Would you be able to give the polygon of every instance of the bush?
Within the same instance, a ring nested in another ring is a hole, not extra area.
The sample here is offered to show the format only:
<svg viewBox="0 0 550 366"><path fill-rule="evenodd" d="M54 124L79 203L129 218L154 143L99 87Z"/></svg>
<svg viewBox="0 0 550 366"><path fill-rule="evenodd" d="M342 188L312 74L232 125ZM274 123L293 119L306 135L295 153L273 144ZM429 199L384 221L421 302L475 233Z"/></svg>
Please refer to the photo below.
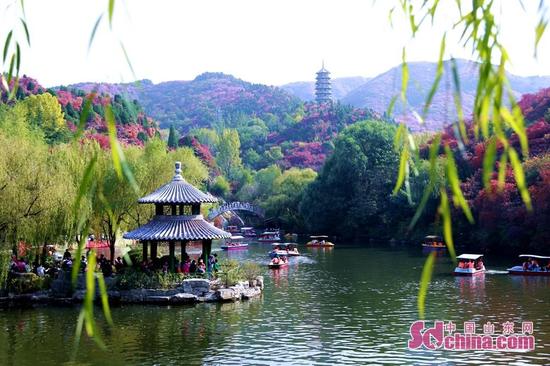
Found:
<svg viewBox="0 0 550 366"><path fill-rule="evenodd" d="M35 292L49 287L50 283L49 277L40 277L33 273L26 273L22 274L18 274L8 280L8 291L18 294L22 294Z"/></svg>
<svg viewBox="0 0 550 366"><path fill-rule="evenodd" d="M246 262L241 265L241 270L242 274L246 280L251 281L256 279L262 272L259 264L254 262Z"/></svg>
<svg viewBox="0 0 550 366"><path fill-rule="evenodd" d="M116 277L116 287L121 290L142 288L153 289L171 289L180 286L185 277L183 274L177 273L164 273L158 272L148 273L133 269L128 269Z"/></svg>

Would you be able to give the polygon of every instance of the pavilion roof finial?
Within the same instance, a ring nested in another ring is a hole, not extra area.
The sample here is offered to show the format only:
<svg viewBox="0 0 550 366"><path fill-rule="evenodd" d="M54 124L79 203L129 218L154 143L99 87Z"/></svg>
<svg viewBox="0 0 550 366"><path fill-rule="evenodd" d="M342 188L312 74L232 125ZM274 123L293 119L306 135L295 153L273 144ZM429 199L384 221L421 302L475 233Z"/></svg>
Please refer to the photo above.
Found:
<svg viewBox="0 0 550 366"><path fill-rule="evenodd" d="M173 180L178 181L184 180L181 174L182 174L181 163L180 161L176 161L175 164L175 175L173 179Z"/></svg>

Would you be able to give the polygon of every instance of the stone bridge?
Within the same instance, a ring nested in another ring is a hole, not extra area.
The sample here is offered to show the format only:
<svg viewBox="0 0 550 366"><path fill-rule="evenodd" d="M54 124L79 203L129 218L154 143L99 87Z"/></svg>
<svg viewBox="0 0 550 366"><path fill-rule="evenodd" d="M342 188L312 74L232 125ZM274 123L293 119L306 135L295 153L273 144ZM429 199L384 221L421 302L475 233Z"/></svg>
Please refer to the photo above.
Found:
<svg viewBox="0 0 550 366"><path fill-rule="evenodd" d="M229 202L221 205L219 207L210 209L208 216L208 220L211 221L216 217L225 212L232 211L246 211L251 212L262 218L266 217L263 209L257 206L251 204L247 202Z"/></svg>

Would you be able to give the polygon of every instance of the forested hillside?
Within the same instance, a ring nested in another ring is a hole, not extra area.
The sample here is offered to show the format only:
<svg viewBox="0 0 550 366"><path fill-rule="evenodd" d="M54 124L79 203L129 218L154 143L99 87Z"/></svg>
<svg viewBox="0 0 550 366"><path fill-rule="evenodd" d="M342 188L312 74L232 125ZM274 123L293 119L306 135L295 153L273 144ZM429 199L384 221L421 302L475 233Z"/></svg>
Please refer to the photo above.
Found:
<svg viewBox="0 0 550 366"><path fill-rule="evenodd" d="M15 99L10 101L7 92L0 85L0 99L3 104L13 105L20 101L22 106L26 107L26 113L30 123L39 127L44 131L46 138L50 143L54 143L67 141L76 130L79 123L86 100L90 100L91 109L85 121L84 133L88 138L95 139L104 147L108 147L107 127L105 117L105 107L110 105L115 120L118 138L124 144L140 145L159 132L156 122L145 114L138 100L129 100L118 94L112 95L101 93L89 93L80 89L63 87L56 89L47 89L42 86L33 78L23 76L19 81Z"/></svg>

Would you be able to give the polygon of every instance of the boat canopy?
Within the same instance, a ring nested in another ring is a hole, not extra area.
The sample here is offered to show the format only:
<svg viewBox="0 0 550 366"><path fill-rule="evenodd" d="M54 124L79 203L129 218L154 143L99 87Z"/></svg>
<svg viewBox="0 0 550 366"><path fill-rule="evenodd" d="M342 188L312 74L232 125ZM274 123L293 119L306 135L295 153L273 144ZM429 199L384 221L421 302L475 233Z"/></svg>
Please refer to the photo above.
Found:
<svg viewBox="0 0 550 366"><path fill-rule="evenodd" d="M251 230L254 228L252 227L241 227L241 230Z"/></svg>
<svg viewBox="0 0 550 366"><path fill-rule="evenodd" d="M234 240L240 240L244 239L244 237L239 235L235 235L237 236L231 236L231 238L229 239Z"/></svg>
<svg viewBox="0 0 550 366"><path fill-rule="evenodd" d="M295 243L288 242L284 243L272 243L272 246L278 246L283 247L294 246L298 245Z"/></svg>
<svg viewBox="0 0 550 366"><path fill-rule="evenodd" d="M550 261L550 256L530 255L532 254L522 254L518 256L521 258L527 258L544 259L549 259Z"/></svg>
<svg viewBox="0 0 550 366"><path fill-rule="evenodd" d="M325 239L329 237L325 235L318 235L316 236L310 236L311 239Z"/></svg>
<svg viewBox="0 0 550 366"><path fill-rule="evenodd" d="M277 235L280 233L276 232L266 232L268 231L264 232L260 235Z"/></svg>
<svg viewBox="0 0 550 366"><path fill-rule="evenodd" d="M443 239L439 236L433 235L428 235L430 236L426 236L425 239L426 240L439 240Z"/></svg>
<svg viewBox="0 0 550 366"><path fill-rule="evenodd" d="M457 256L457 259L472 260L476 260L484 256L481 254L463 254L459 256Z"/></svg>

